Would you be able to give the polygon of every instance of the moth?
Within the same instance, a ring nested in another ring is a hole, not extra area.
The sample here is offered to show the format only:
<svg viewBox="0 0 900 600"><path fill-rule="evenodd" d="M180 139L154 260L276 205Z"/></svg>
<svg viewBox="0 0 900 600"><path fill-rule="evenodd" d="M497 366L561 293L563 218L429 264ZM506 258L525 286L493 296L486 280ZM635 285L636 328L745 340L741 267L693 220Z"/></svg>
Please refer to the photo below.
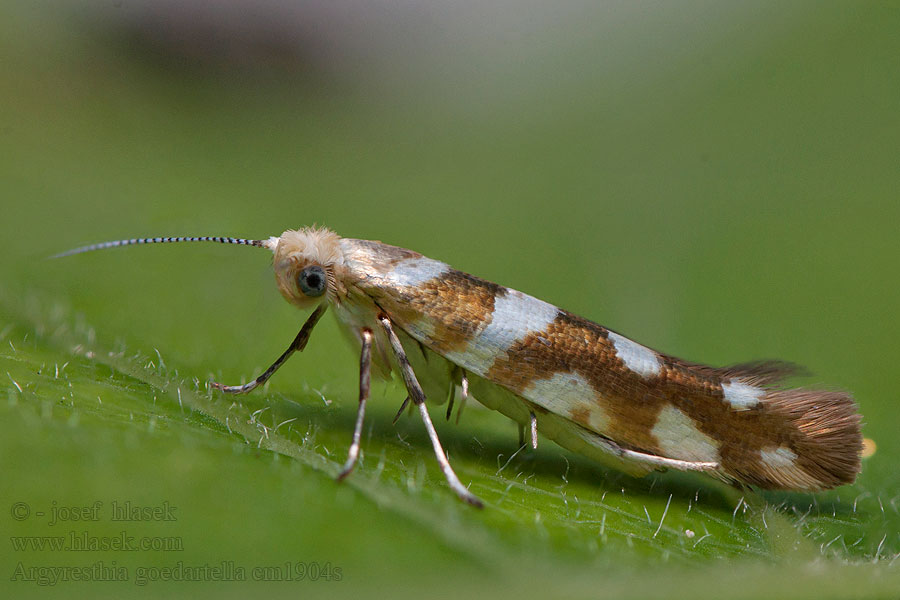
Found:
<svg viewBox="0 0 900 600"><path fill-rule="evenodd" d="M372 368L385 378L398 371L409 393L398 415L412 402L420 415L447 483L462 500L478 507L483 503L462 484L449 463L425 404L448 402L447 419L458 397L461 409L469 396L509 417L530 433L530 444L536 448L538 432L566 448L633 475L670 468L709 474L732 484L771 489L822 490L853 482L859 472L862 446L860 415L850 394L835 390L785 387L783 380L796 372L793 365L775 360L724 367L705 366L657 352L609 329L526 294L468 274L413 251L375 241L344 238L325 228L300 228L263 240L222 237L160 237L112 241L75 249L56 256L137 244L184 242L213 242L254 246L272 251L276 286L290 304L313 311L289 346L265 372L245 385L210 384L228 395L246 393L265 383L292 354L304 349L314 328L329 307L360 352L358 411L348 457L338 479L346 478L357 462Z"/></svg>

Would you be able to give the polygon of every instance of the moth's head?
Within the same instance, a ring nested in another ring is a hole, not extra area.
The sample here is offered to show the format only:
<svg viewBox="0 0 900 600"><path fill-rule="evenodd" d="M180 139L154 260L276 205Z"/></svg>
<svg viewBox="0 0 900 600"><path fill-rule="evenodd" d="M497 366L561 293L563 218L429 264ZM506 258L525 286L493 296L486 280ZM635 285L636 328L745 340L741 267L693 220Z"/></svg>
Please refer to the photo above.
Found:
<svg viewBox="0 0 900 600"><path fill-rule="evenodd" d="M272 237L264 244L274 252L273 265L278 289L287 301L301 308L307 308L335 296L338 282L334 271L343 265L344 259L339 243L340 237L330 230L323 228L304 228L286 231L279 237Z"/></svg>

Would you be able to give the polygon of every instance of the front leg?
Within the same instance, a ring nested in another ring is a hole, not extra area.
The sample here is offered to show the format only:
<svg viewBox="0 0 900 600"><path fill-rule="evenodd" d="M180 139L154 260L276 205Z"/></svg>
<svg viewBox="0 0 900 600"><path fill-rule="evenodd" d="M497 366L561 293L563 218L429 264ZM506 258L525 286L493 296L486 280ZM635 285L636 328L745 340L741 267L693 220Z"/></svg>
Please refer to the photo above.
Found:
<svg viewBox="0 0 900 600"><path fill-rule="evenodd" d="M346 463L336 479L340 481L347 477L353 469L357 461L359 453L361 432L364 419L366 402L368 398L370 389L371 351L373 334L370 329L366 328L361 331L362 343L360 366L359 393L359 406L353 436Z"/></svg>
<svg viewBox="0 0 900 600"><path fill-rule="evenodd" d="M226 393L235 394L247 393L264 383L280 368L295 351L302 351L307 344L312 330L326 310L327 304L320 304L308 318L289 347L284 352L263 374L247 384L236 386L230 386L215 382L210 382L211 386Z"/></svg>
<svg viewBox="0 0 900 600"><path fill-rule="evenodd" d="M433 445L435 454L444 475L448 483L460 499L474 506L482 508L484 503L465 487L461 483L449 463L425 405L425 395L419 384L399 339L396 334L387 315L381 314L378 318L386 332L397 361L410 398L419 409L422 419Z"/></svg>

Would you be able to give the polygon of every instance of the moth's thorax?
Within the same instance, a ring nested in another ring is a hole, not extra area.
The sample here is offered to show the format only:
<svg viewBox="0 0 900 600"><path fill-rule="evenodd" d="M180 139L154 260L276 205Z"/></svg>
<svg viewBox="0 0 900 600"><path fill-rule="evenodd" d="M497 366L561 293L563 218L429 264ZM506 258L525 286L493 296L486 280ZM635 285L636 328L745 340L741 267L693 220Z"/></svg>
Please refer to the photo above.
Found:
<svg viewBox="0 0 900 600"><path fill-rule="evenodd" d="M344 287L343 293L339 294L339 301L354 303L360 300L360 295L377 301L386 294L391 295L401 290L413 290L418 284L438 276L450 268L445 263L427 258L414 251L373 241L344 238L339 241L344 257L344 263L336 272Z"/></svg>
<svg viewBox="0 0 900 600"><path fill-rule="evenodd" d="M331 300L338 294L341 286L337 275L340 271L344 261L344 257L340 242L341 238L333 232L324 228L304 228L297 230L287 230L280 237L270 239L269 246L274 252L273 266L278 287L285 299L301 308L307 308L320 302L325 298ZM304 293L299 286L298 277L305 268L312 265L322 266L326 274L328 289L323 296L311 297Z"/></svg>
<svg viewBox="0 0 900 600"><path fill-rule="evenodd" d="M345 260L346 276L351 279L366 280L380 280L391 275L395 270L405 262L427 260L420 254L411 250L389 245L376 241L342 238L339 244Z"/></svg>

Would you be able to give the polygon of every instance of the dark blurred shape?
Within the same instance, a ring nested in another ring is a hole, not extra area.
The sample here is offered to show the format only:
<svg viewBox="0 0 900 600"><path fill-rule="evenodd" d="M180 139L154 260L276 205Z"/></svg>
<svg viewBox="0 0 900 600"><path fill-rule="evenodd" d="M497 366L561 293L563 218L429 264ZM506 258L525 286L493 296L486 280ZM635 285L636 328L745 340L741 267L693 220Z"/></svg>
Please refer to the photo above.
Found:
<svg viewBox="0 0 900 600"><path fill-rule="evenodd" d="M409 16L416 11L402 10L393 2L330 2L326 1L294 2L287 0L147 0L140 1L112 0L107 4L76 8L86 17L94 32L118 41L139 56L188 69L214 73L282 74L332 73L356 69L398 34L398 30L411 30Z"/></svg>

